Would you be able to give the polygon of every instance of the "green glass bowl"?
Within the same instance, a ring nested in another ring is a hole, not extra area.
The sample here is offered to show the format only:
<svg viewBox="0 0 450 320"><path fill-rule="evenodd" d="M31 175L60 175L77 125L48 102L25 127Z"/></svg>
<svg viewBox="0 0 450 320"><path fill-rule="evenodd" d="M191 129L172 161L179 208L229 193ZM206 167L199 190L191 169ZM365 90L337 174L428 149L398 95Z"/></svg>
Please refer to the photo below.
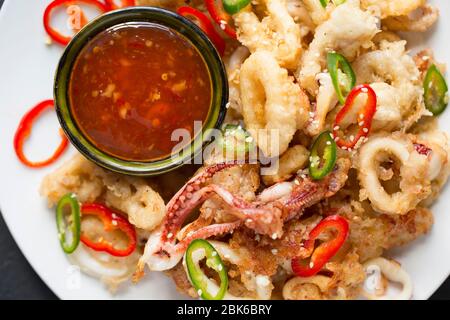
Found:
<svg viewBox="0 0 450 320"><path fill-rule="evenodd" d="M190 161L201 152L206 145L212 140L211 128L219 129L226 114L226 104L228 100L228 83L225 68L221 59L214 46L206 35L193 22L170 11L153 7L131 7L107 13L93 20L77 33L66 48L59 62L55 76L54 89L54 96L57 115L62 128L70 141L83 155L100 166L113 171L126 174L142 176L148 176L160 174L177 168ZM86 137L78 126L71 112L69 93L69 83L73 66L80 52L91 39L101 32L114 26L128 22L149 22L162 25L176 31L188 39L196 47L203 58L209 70L212 87L212 96L210 109L201 131L191 141L190 145L177 153L162 159L147 161L131 161L118 158L99 149Z"/></svg>

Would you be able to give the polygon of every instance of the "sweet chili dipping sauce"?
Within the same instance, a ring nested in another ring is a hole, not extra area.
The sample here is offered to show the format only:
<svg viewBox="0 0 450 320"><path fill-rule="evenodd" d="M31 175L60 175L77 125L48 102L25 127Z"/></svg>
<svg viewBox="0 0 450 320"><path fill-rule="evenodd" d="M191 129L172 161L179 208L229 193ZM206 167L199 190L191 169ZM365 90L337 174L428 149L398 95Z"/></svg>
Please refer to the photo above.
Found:
<svg viewBox="0 0 450 320"><path fill-rule="evenodd" d="M146 161L159 159L170 155L178 141L171 141L171 134L175 129L182 128L189 130L193 138L194 121L204 121L207 117L211 102L211 82L209 72L203 59L191 42L175 31L160 25L149 23L126 23L104 31L93 38L81 52L74 65L69 86L69 93L71 110L78 126L89 140L101 150L114 156L125 160Z"/></svg>

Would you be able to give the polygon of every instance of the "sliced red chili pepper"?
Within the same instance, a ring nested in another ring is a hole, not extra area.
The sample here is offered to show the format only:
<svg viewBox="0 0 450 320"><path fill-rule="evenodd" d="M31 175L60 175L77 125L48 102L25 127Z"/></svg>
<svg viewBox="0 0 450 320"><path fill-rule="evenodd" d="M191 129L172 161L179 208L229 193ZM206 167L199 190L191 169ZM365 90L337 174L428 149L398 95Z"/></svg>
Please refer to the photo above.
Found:
<svg viewBox="0 0 450 320"><path fill-rule="evenodd" d="M120 0L120 5L116 5L115 1L113 0L105 0L105 3L108 11L126 7L135 6L135 0Z"/></svg>
<svg viewBox="0 0 450 320"><path fill-rule="evenodd" d="M126 248L120 249L116 247L114 243L109 242L102 237L94 240L90 238L81 230L80 241L94 250L106 252L114 256L123 257L130 255L135 250L137 241L135 228L125 218L120 215L115 213L110 209L103 205L95 203L90 204L83 204L81 208L82 217L88 215L94 216L100 219L103 224L104 230L108 232L115 230L120 230L128 237L128 244Z"/></svg>
<svg viewBox="0 0 450 320"><path fill-rule="evenodd" d="M309 238L304 242L304 247L312 253L309 261L297 258L292 259L291 264L292 270L297 276L304 277L311 277L318 273L323 267L338 251L342 246L347 238L349 231L348 221L339 215L333 215L325 218L309 233ZM314 249L316 240L325 232L330 229L335 229L337 232L335 237L328 241L322 243Z"/></svg>
<svg viewBox="0 0 450 320"><path fill-rule="evenodd" d="M226 45L224 40L215 29L212 23L205 14L194 8L188 6L184 6L177 9L178 14L191 20L199 26L212 42L221 56L224 54Z"/></svg>
<svg viewBox="0 0 450 320"><path fill-rule="evenodd" d="M236 31L232 25L233 21L231 17L225 10L223 6L222 0L205 0L205 4L208 11L211 17L224 32L232 38L235 39L237 38Z"/></svg>
<svg viewBox="0 0 450 320"><path fill-rule="evenodd" d="M337 144L341 149L350 150L355 147L359 140L364 137L367 137L371 127L372 121L376 111L377 101L376 93L374 91L368 84L357 86L349 93L344 106L337 114L333 128L333 134ZM356 113L356 122L358 129L356 133L351 135L347 140L339 133L343 125L347 124L348 128L353 121ZM356 112L354 109L355 107L355 99L361 94L365 94L367 97L365 105Z"/></svg>
<svg viewBox="0 0 450 320"><path fill-rule="evenodd" d="M15 133L14 140L14 146L15 152L19 160L25 165L29 167L36 168L47 166L57 160L61 154L65 151L68 145L68 140L62 131L60 131L61 139L61 143L51 157L45 160L36 162L30 161L25 155L23 151L24 143L30 135L34 121L47 109L55 107L53 100L45 100L38 104L26 113L21 120L17 129Z"/></svg>
<svg viewBox="0 0 450 320"><path fill-rule="evenodd" d="M63 5L70 5L76 3L83 3L97 7L101 13L108 11L107 6L103 3L97 0L54 0L47 6L44 12L43 19L43 24L46 31L50 38L56 42L64 46L68 44L72 38L72 36L67 36L63 35L58 31L52 27L50 22L51 18L51 14L54 9Z"/></svg>

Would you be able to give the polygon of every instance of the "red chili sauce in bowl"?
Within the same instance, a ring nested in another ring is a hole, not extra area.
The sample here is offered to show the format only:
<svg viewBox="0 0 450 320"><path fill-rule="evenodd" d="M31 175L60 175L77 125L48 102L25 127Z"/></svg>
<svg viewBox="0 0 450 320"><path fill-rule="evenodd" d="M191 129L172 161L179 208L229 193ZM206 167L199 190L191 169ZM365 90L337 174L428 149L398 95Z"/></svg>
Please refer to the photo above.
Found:
<svg viewBox="0 0 450 320"><path fill-rule="evenodd" d="M76 123L85 136L100 150L123 160L140 161L148 161L164 158L171 154L178 141L171 141L171 135L174 130L181 128L187 129L194 139L194 121L203 121L207 118L211 103L211 80L207 65L200 54L190 41L172 29L152 23L125 23L106 30L95 36L80 53L73 66L69 86L70 108Z"/></svg>

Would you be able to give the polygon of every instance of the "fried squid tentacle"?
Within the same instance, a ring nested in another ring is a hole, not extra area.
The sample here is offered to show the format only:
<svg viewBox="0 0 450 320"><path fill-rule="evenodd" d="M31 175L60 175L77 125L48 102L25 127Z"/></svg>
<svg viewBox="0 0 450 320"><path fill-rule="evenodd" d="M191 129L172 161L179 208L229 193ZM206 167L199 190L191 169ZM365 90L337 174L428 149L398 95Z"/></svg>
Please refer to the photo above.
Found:
<svg viewBox="0 0 450 320"><path fill-rule="evenodd" d="M237 164L233 163L215 165L207 168L188 182L174 197L168 204L166 217L164 222L158 230L152 234L147 243L143 257L139 261L136 279L142 272L146 262L151 270L160 271L172 268L180 261L189 243L194 239L203 238L203 239L228 233L243 225L259 234L267 235L275 239L282 236L284 222L297 216L306 208L322 200L335 194L345 183L350 165L349 161L343 158L337 162L336 168L328 177L320 181L314 181L306 177L302 178L298 177L293 181L279 183L265 190L252 202L247 201L239 196L235 195L223 187L215 184L203 186L207 179L218 172ZM238 219L233 222L209 225L183 235L180 242L175 243L181 227L190 212L212 196L217 196L228 206L227 211L230 215L234 216Z"/></svg>

